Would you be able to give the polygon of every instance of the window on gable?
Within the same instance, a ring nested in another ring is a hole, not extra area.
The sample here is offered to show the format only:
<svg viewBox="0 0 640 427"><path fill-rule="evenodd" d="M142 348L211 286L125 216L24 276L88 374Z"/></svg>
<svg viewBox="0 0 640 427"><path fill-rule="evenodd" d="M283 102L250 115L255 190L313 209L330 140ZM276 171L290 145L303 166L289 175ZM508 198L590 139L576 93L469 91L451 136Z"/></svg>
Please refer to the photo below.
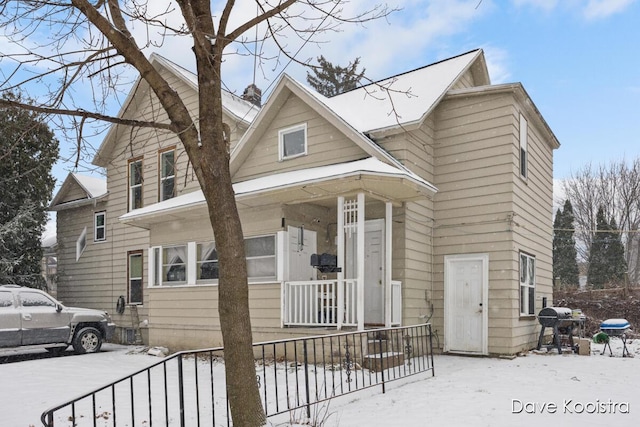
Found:
<svg viewBox="0 0 640 427"><path fill-rule="evenodd" d="M106 214L103 210L103 212L96 212L94 215L94 241L97 242L106 240Z"/></svg>
<svg viewBox="0 0 640 427"><path fill-rule="evenodd" d="M159 179L160 179L159 186L160 201L171 199L175 196L175 149L161 152L159 155L159 164L160 168Z"/></svg>
<svg viewBox="0 0 640 427"><path fill-rule="evenodd" d="M520 255L520 275L519 279L520 285L520 314L524 316L535 315L535 257L529 255L521 252Z"/></svg>
<svg viewBox="0 0 640 427"><path fill-rule="evenodd" d="M141 251L128 252L128 300L129 304L143 304L143 259Z"/></svg>
<svg viewBox="0 0 640 427"><path fill-rule="evenodd" d="M142 196L143 176L142 159L137 159L129 161L129 211L143 207Z"/></svg>
<svg viewBox="0 0 640 427"><path fill-rule="evenodd" d="M87 228L85 227L81 233L79 237L76 242L76 260L77 262L80 258L86 247L86 238Z"/></svg>
<svg viewBox="0 0 640 427"><path fill-rule="evenodd" d="M521 177L526 179L528 175L528 125L527 121L521 113L520 118L520 138L519 136L520 144L520 173Z"/></svg>
<svg viewBox="0 0 640 427"><path fill-rule="evenodd" d="M304 124L299 125L285 129L279 131L279 160L285 160L308 154L307 153L307 126L305 122Z"/></svg>

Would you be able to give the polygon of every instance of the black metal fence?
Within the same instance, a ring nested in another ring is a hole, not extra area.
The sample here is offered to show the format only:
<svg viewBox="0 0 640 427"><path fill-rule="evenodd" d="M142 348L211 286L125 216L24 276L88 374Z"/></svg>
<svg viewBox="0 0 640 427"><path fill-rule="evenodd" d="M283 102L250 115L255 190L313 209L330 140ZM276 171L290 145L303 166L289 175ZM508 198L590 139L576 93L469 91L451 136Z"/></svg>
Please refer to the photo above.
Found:
<svg viewBox="0 0 640 427"><path fill-rule="evenodd" d="M266 414L272 416L298 410L308 418L312 418L312 407L335 397L378 386L385 392L385 383L425 372L435 375L433 360L431 324L425 324L407 327L379 329L267 342L254 344L256 360L256 374ZM95 427L136 426L231 426L227 400L222 347L176 353L148 367L100 388L49 409L42 414L41 421L45 427L64 426L91 426Z"/></svg>

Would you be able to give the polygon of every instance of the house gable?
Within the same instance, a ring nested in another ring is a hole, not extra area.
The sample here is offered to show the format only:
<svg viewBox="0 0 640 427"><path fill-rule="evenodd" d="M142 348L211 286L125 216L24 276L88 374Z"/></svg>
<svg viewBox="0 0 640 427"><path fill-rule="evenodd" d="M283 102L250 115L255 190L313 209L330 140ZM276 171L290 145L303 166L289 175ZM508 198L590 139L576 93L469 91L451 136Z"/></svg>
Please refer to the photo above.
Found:
<svg viewBox="0 0 640 427"><path fill-rule="evenodd" d="M162 123L168 123L168 116L146 82L139 78L133 86L117 116L121 118L145 121L156 121ZM197 78L194 74L174 63L156 54L152 54L151 62L174 91L179 93L191 115L197 120L198 114ZM249 124L255 117L258 111L258 107L228 92L222 91L224 120L231 127L231 141L232 147L245 132ZM106 167L108 163L119 155L115 147L117 141L124 134L138 134L146 129L132 129L131 127L113 124L110 128L93 161L96 166ZM152 130L147 131L167 133L171 138L176 136L166 131ZM177 138L174 144L178 142Z"/></svg>
<svg viewBox="0 0 640 427"><path fill-rule="evenodd" d="M309 168L363 159L370 156L366 151L298 96L287 90L283 97L282 105L277 108L277 113L270 118L270 123L261 123L260 127L264 130L259 139L255 134L256 140L251 151L246 153L246 157L235 173L233 178L236 182L268 175L275 173ZM301 129L306 129L306 154L285 160L281 160L279 131L290 129L296 129L296 125Z"/></svg>
<svg viewBox="0 0 640 427"><path fill-rule="evenodd" d="M92 203L92 201L106 197L107 191L106 180L101 178L86 176L70 173L62 184L60 189L56 194L50 205L50 210L61 210L87 203Z"/></svg>

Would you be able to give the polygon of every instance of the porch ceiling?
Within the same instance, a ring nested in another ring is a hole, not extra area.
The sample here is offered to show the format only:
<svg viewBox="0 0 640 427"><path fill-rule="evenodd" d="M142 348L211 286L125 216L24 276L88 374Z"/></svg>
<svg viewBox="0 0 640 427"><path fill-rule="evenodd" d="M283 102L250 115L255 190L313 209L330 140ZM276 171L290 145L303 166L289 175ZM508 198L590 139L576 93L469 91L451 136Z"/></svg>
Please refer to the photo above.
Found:
<svg viewBox="0 0 640 427"><path fill-rule="evenodd" d="M347 196L361 192L372 198L399 203L425 197L430 197L436 192L435 187L410 172L401 170L375 159L371 158L354 162L270 175L234 184L238 208L253 208L267 205L304 203L312 201L317 204L334 205L336 196ZM119 217L123 223L148 228L153 224L171 221L189 221L207 215L206 204L202 191L196 191L130 212Z"/></svg>

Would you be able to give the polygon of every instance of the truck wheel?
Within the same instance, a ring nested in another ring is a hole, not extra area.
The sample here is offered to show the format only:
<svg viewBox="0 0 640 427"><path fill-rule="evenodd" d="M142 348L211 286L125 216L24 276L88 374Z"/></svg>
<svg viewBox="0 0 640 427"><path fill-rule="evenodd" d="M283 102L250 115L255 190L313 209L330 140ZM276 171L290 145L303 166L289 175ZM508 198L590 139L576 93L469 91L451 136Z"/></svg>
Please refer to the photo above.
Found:
<svg viewBox="0 0 640 427"><path fill-rule="evenodd" d="M75 336L72 343L75 352L79 354L99 352L102 344L102 335L99 330L93 327L86 327L78 331Z"/></svg>

